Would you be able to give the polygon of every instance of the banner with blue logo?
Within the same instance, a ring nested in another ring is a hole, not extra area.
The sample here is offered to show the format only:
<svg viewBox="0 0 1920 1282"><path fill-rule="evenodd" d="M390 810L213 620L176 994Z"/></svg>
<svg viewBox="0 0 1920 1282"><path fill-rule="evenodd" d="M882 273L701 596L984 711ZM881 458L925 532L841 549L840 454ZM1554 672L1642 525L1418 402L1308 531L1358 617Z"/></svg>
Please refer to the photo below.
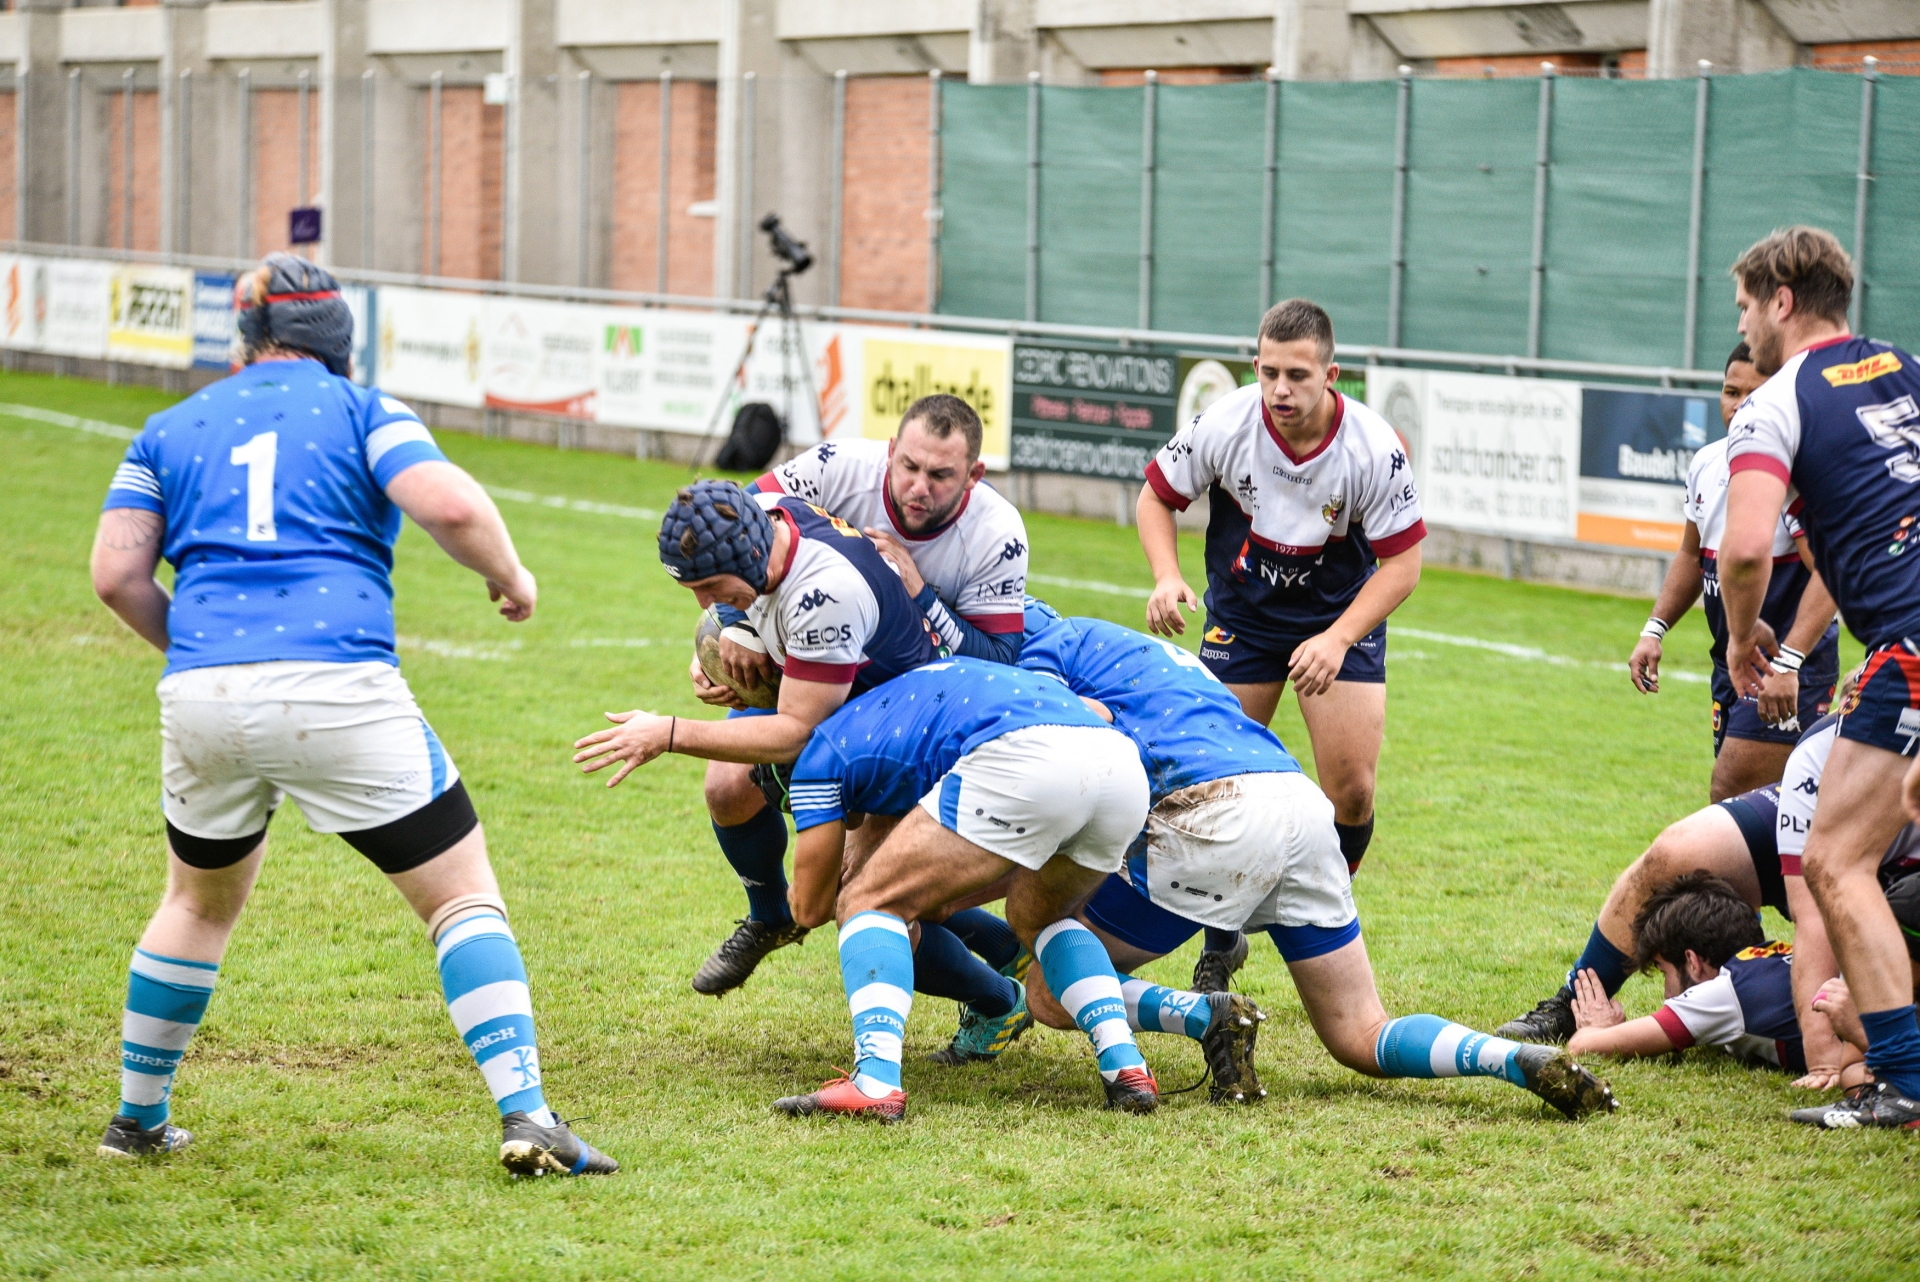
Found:
<svg viewBox="0 0 1920 1282"><path fill-rule="evenodd" d="M195 272L193 286L193 339L192 364L197 368L227 370L231 366L236 328L234 302L235 276L225 273Z"/></svg>

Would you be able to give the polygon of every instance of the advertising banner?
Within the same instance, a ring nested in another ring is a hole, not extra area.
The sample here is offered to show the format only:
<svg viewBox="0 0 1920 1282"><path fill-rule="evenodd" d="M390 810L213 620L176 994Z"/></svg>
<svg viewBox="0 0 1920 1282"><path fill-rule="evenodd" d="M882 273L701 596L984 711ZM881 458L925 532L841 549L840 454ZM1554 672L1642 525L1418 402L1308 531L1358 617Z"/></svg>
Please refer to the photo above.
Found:
<svg viewBox="0 0 1920 1282"><path fill-rule="evenodd" d="M597 394L596 361L597 338L594 309L549 302L495 297L486 299L481 379L487 407L584 419L594 419Z"/></svg>
<svg viewBox="0 0 1920 1282"><path fill-rule="evenodd" d="M377 382L376 305L376 291L364 285L342 284L340 290L342 298L347 304L353 320L353 335L351 351L352 381L362 386L372 386Z"/></svg>
<svg viewBox="0 0 1920 1282"><path fill-rule="evenodd" d="M139 264L122 264L112 270L107 355L111 358L173 368L187 368L193 364L195 343L194 273L184 268Z"/></svg>
<svg viewBox="0 0 1920 1282"><path fill-rule="evenodd" d="M1577 529L1580 541L1670 552L1678 550L1681 540L1686 476L1695 451L1725 435L1717 399L1703 394L1628 388L1587 387L1582 390L1582 438Z"/></svg>
<svg viewBox="0 0 1920 1282"><path fill-rule="evenodd" d="M235 279L231 274L199 272L194 274L193 297L193 365L198 368L227 370L235 358L236 338L234 295Z"/></svg>
<svg viewBox="0 0 1920 1282"><path fill-rule="evenodd" d="M1177 430L1178 365L1174 355L1149 351L1101 349L1064 345L1019 343L1012 350L1011 467L1017 470L1041 471L1140 481L1154 454Z"/></svg>
<svg viewBox="0 0 1920 1282"><path fill-rule="evenodd" d="M112 266L107 263L73 259L43 259L44 275L36 274L36 279L44 281L42 300L47 315L42 350L59 355L99 359L107 355L108 333L112 299Z"/></svg>
<svg viewBox="0 0 1920 1282"><path fill-rule="evenodd" d="M0 346L24 350L38 350L44 346L47 321L46 296L46 267L44 261L18 255L0 255Z"/></svg>
<svg viewBox="0 0 1920 1282"><path fill-rule="evenodd" d="M1514 538L1573 539L1576 531L1582 408L1579 385L1567 382L1401 369L1369 369L1366 403L1389 419L1407 445L1426 518L1431 524Z"/></svg>
<svg viewBox="0 0 1920 1282"><path fill-rule="evenodd" d="M396 396L414 397L446 404L475 407L483 405L482 363L485 299L480 295L384 286L378 292L377 318L379 338L376 360L380 387Z"/></svg>
<svg viewBox="0 0 1920 1282"><path fill-rule="evenodd" d="M1007 470L1010 451L1010 338L872 327L845 327L840 331L854 340L842 347L844 357L857 345L859 362L849 385L859 389L858 411L861 435L871 439L892 438L902 415L915 399L937 393L954 394L972 406L982 419L984 434L982 457L991 471Z"/></svg>
<svg viewBox="0 0 1920 1282"><path fill-rule="evenodd" d="M596 420L603 423L685 433L703 433L712 417L717 399L728 399L715 434L724 438L739 394L725 385L744 341L746 323L739 318L648 309L588 307L595 356Z"/></svg>

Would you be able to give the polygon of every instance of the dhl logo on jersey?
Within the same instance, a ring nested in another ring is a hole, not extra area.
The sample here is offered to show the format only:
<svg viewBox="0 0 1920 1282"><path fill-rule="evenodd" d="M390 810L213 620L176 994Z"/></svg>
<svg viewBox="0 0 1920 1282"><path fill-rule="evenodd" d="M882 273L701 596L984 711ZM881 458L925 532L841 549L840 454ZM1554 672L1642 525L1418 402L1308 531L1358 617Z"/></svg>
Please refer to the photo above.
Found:
<svg viewBox="0 0 1920 1282"><path fill-rule="evenodd" d="M1848 386L1867 382L1904 368L1896 353L1886 351L1853 363L1830 367L1821 371L1824 378L1834 387Z"/></svg>
<svg viewBox="0 0 1920 1282"><path fill-rule="evenodd" d="M1741 950L1735 956L1735 960L1750 961L1772 956L1791 956L1794 946L1789 942L1773 942Z"/></svg>
<svg viewBox="0 0 1920 1282"><path fill-rule="evenodd" d="M845 537L860 538L864 536L840 518L831 514L819 506L809 503L807 506L818 515L826 519L836 532Z"/></svg>
<svg viewBox="0 0 1920 1282"><path fill-rule="evenodd" d="M1207 628L1204 634L1205 641L1222 645L1231 644L1234 640L1234 635L1217 626Z"/></svg>

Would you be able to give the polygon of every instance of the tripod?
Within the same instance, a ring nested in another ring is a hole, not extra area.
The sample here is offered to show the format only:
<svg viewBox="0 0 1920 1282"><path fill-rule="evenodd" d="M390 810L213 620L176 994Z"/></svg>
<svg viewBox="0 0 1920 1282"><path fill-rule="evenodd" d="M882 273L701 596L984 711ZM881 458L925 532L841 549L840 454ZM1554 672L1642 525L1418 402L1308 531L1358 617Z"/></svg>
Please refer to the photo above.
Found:
<svg viewBox="0 0 1920 1282"><path fill-rule="evenodd" d="M762 304L750 322L742 352L716 403L690 470L696 473L706 457L719 421L731 398L728 392L737 387L743 399L746 393L746 373L761 328L771 315L777 314L781 329L782 440L792 423L794 382L792 367L797 356L803 381L818 424L825 421L813 379L801 321L794 313L790 293L790 277L805 268L788 265L781 269L764 294Z"/></svg>

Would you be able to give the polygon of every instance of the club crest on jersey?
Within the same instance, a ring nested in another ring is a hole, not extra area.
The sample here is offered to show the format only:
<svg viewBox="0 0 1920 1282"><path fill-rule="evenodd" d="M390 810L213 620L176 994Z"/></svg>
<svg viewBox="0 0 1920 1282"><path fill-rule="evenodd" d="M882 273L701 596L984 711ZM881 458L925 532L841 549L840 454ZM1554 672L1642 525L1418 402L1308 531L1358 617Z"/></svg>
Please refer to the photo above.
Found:
<svg viewBox="0 0 1920 1282"><path fill-rule="evenodd" d="M1735 960L1747 961L1776 956L1791 958L1793 947L1790 942L1771 942L1762 945L1746 948L1735 954Z"/></svg>
<svg viewBox="0 0 1920 1282"><path fill-rule="evenodd" d="M1233 633L1228 632L1217 626L1207 628L1203 636L1206 642L1221 645L1231 645L1235 638Z"/></svg>
<svg viewBox="0 0 1920 1282"><path fill-rule="evenodd" d="M840 518L831 514L816 504L808 503L807 506L818 515L826 519L836 532L845 537L860 538L864 536Z"/></svg>
<svg viewBox="0 0 1920 1282"><path fill-rule="evenodd" d="M1895 352L1886 351L1853 363L1830 367L1821 371L1823 377L1834 387L1854 385L1871 381L1886 374L1898 371L1904 367Z"/></svg>
<svg viewBox="0 0 1920 1282"><path fill-rule="evenodd" d="M1342 495L1334 494L1321 509L1321 514L1329 526L1336 525L1346 505L1346 498Z"/></svg>

